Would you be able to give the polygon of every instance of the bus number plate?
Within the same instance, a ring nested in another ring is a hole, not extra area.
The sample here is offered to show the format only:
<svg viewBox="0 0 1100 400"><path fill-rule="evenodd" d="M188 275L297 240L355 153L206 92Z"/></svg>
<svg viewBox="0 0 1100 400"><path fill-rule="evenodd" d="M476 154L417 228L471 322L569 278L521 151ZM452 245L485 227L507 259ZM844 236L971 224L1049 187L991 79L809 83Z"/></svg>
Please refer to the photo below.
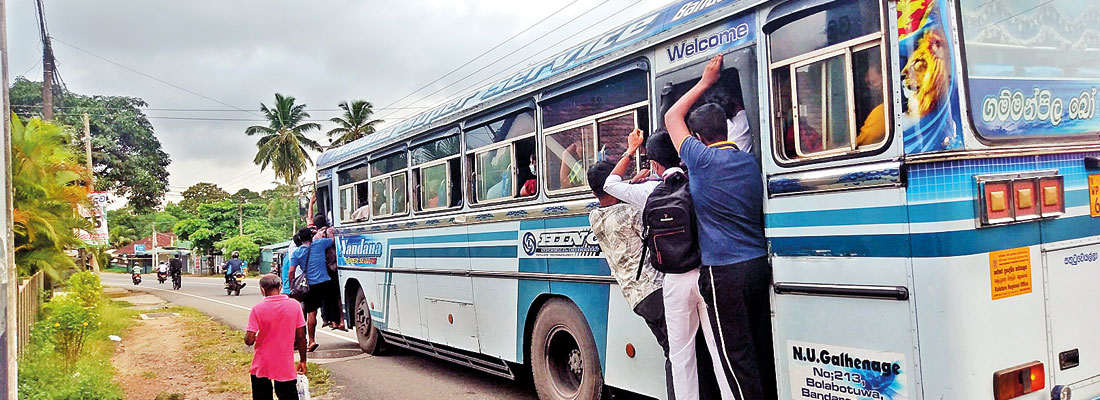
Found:
<svg viewBox="0 0 1100 400"><path fill-rule="evenodd" d="M1088 176L1089 190L1089 204L1091 217L1100 217L1100 174L1094 174Z"/></svg>

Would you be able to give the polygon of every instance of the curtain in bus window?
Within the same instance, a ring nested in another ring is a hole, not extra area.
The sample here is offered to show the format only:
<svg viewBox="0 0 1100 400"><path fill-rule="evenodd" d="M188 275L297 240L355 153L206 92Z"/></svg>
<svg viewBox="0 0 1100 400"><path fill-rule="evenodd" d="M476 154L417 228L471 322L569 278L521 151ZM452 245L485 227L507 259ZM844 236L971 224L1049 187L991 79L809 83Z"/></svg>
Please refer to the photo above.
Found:
<svg viewBox="0 0 1100 400"><path fill-rule="evenodd" d="M421 176L422 176L420 188L421 196L421 207L425 209L432 209L448 206L447 185L447 163L421 168Z"/></svg>
<svg viewBox="0 0 1100 400"><path fill-rule="evenodd" d="M1097 114L1097 92L1100 86L1100 3L1093 0L959 0L972 121L977 132L987 138L1045 137L1075 135L1100 132L1100 118Z"/></svg>
<svg viewBox="0 0 1100 400"><path fill-rule="evenodd" d="M648 100L646 78L646 74L642 71L633 71L597 83L544 102L542 105L543 127L552 127L567 122L588 117L628 105Z"/></svg>
<svg viewBox="0 0 1100 400"><path fill-rule="evenodd" d="M488 151L476 155L476 164L478 173L476 177L476 184L478 199L482 201L513 196L510 178L512 169L512 161L511 146L506 146Z"/></svg>
<svg viewBox="0 0 1100 400"><path fill-rule="evenodd" d="M592 124L578 127L546 135L547 165L548 190L557 190L581 187L587 184L587 169L595 162L594 135Z"/></svg>
<svg viewBox="0 0 1100 400"><path fill-rule="evenodd" d="M534 113L531 109L490 123L476 128L466 132L466 150L473 150L495 143L533 133L535 132L535 124Z"/></svg>
<svg viewBox="0 0 1100 400"><path fill-rule="evenodd" d="M844 58L842 54L813 63L795 68L796 83L798 127L800 139L798 143L802 154L805 154L850 147L850 133L847 94L847 79Z"/></svg>

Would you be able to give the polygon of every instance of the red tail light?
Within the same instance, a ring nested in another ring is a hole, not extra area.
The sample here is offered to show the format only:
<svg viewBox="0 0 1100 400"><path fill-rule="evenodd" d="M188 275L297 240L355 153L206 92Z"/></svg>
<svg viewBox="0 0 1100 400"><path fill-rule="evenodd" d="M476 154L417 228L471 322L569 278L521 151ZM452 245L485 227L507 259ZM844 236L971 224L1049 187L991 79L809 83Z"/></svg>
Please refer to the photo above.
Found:
<svg viewBox="0 0 1100 400"><path fill-rule="evenodd" d="M1033 362L995 372L993 377L994 393L995 400L1006 400L1014 398L1043 389L1045 385L1045 374L1043 364L1037 360Z"/></svg>

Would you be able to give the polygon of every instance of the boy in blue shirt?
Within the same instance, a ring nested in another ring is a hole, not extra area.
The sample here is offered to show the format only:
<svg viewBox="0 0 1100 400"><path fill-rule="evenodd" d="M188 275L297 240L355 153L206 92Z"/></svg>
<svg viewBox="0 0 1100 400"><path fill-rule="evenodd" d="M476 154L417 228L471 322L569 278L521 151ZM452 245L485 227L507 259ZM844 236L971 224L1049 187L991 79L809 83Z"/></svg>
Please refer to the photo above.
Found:
<svg viewBox="0 0 1100 400"><path fill-rule="evenodd" d="M323 312L326 319L341 322L339 328L344 328L339 307L339 289L338 282L330 277L327 271L325 255L326 249L334 245L333 239L325 238L313 239L313 232L308 228L304 228L299 231L297 236L302 245L295 252L296 257L292 259L289 274L291 280L298 273L304 273L310 288L303 302L305 312L307 316L307 331L309 339L308 349L312 352L318 347L315 340L316 335L317 313L319 309Z"/></svg>
<svg viewBox="0 0 1100 400"><path fill-rule="evenodd" d="M720 76L723 57L719 54L707 64L699 82L674 104L664 115L665 125L690 175L689 188L699 227L699 240L702 259L699 284L716 337L720 338L721 362L728 381L735 384L733 392L738 400L777 399L771 330L769 292L772 276L768 262L763 225L763 188L761 171L753 156L739 150L735 144L728 141L724 110L717 104L709 103L692 110L692 106Z"/></svg>

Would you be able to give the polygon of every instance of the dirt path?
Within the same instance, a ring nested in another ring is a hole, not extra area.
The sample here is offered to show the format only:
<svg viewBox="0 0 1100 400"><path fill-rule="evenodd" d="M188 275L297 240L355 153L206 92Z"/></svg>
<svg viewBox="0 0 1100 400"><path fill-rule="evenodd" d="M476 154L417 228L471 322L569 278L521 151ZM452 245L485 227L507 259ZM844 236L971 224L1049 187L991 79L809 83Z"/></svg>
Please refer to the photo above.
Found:
<svg viewBox="0 0 1100 400"><path fill-rule="evenodd" d="M178 393L181 397L168 397L172 399L211 399L216 400L241 398L239 393L223 392L219 393L218 382L208 378L202 366L190 361L190 353L185 346L190 338L181 316L142 320L132 327L116 351L112 361L119 372L116 379L125 391L127 399L136 400L154 399L161 393L167 394Z"/></svg>

